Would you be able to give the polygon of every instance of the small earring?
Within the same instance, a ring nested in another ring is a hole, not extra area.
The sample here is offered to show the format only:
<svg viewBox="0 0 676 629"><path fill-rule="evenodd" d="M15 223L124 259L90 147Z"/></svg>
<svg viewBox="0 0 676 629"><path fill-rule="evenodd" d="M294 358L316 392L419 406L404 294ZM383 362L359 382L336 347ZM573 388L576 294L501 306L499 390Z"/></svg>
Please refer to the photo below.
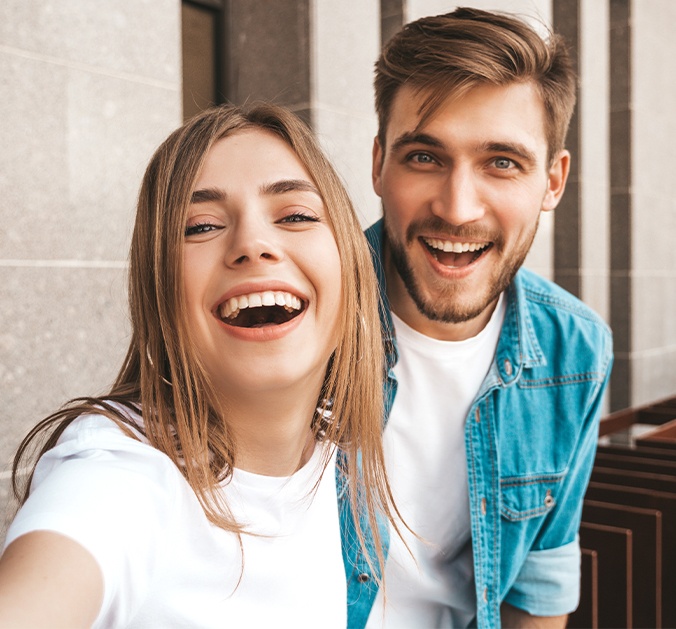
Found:
<svg viewBox="0 0 676 629"><path fill-rule="evenodd" d="M329 398L323 398L320 405L316 408L312 423L312 428L315 432L316 438L321 441L326 438L326 433L334 421L334 414L332 410L333 404L333 400Z"/></svg>

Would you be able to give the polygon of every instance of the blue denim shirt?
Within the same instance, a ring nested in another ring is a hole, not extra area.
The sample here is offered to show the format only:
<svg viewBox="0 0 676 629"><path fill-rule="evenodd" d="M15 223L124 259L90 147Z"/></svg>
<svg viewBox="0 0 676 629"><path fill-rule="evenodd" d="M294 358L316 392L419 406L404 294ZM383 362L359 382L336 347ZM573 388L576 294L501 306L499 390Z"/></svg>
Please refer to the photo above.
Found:
<svg viewBox="0 0 676 629"><path fill-rule="evenodd" d="M506 292L506 313L493 363L470 409L465 426L471 524L477 610L476 625L487 628L500 627L500 604L505 601L534 615L562 615L575 609L579 596L579 551L578 534L582 504L595 454L602 399L612 366L612 342L610 328L586 305L556 285L522 268ZM347 498L347 489L338 473L343 549L348 588L348 628L365 626L379 586L357 543ZM392 406L398 387L391 368L397 363L397 347L393 332L381 260L383 229L381 220L367 230L384 304L382 320L389 372L385 387L387 416Z"/></svg>

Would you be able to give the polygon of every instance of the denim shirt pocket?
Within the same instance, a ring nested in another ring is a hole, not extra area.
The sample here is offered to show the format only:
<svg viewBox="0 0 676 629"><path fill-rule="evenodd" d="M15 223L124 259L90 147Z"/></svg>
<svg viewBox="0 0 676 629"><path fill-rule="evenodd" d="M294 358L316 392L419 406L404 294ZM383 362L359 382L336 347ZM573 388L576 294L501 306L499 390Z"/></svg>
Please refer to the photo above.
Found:
<svg viewBox="0 0 676 629"><path fill-rule="evenodd" d="M564 471L560 473L544 474L514 477L508 477L501 479L501 514L506 520L515 522L529 519L545 515L551 511L556 505L559 492L566 474Z"/></svg>

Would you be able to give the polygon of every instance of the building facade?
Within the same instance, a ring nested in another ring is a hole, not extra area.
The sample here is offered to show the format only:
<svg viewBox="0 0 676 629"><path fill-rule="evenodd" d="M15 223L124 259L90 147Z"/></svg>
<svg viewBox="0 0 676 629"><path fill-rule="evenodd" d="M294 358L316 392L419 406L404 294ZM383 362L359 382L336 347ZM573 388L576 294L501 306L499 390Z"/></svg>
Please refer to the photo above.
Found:
<svg viewBox="0 0 676 629"><path fill-rule="evenodd" d="M291 107L312 126L347 185L365 227L380 216L379 201L371 189L371 147L376 128L372 89L373 65L383 42L404 23L424 15L451 11L458 3L434 0L54 0L4 0L0 5L0 421L0 469L5 502L10 456L29 427L70 397L104 392L116 374L128 342L125 272L135 201L144 167L157 144L187 116L212 102L243 102L266 98ZM574 159L568 190L558 210L544 217L527 265L562 284L598 311L612 325L617 356L606 408L613 410L646 403L676 393L676 212L672 209L676 180L670 169L676 129L670 98L676 95L676 77L670 62L676 49L670 26L676 19L676 4L669 0L466 0L465 5L515 12L563 33L572 45L580 78L578 105L568 140Z"/></svg>

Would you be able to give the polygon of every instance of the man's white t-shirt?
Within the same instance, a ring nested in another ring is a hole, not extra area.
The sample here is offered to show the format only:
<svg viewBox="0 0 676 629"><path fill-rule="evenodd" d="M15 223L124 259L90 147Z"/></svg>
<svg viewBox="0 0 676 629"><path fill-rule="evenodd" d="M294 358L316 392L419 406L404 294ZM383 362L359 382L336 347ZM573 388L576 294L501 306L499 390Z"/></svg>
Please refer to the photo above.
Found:
<svg viewBox="0 0 676 629"><path fill-rule="evenodd" d="M385 570L386 605L383 609L383 590L379 591L367 624L367 628L408 629L415 627L467 627L476 613L464 431L466 417L493 360L504 316L504 300L502 295L489 323L477 336L460 342L440 341L418 333L392 314L400 357L394 369L398 384L396 397L384 434L384 445L386 466L395 501L405 521L424 541L417 539L407 531L404 536L413 557L398 536L393 535Z"/></svg>
<svg viewBox="0 0 676 629"><path fill-rule="evenodd" d="M241 535L242 551L236 535L210 524L192 489L168 457L152 447L124 435L112 421L100 416L78 418L64 433L57 446L41 458L36 472L31 495L8 531L6 545L29 531L48 530L62 533L84 546L95 557L104 577L104 600L94 627L166 628L179 627L346 627L346 584L342 556L335 479L335 450L316 490L312 491L323 470L325 446L317 446L310 461L289 478L269 477L236 470L221 491L236 520L254 534Z"/></svg>

